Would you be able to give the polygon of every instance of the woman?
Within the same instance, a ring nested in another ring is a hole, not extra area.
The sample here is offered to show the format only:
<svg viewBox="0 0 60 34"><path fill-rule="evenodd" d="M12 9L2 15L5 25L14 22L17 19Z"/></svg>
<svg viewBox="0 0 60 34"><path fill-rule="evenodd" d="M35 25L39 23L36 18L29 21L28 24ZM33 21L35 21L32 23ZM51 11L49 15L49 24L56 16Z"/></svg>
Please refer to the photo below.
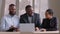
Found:
<svg viewBox="0 0 60 34"><path fill-rule="evenodd" d="M53 13L52 9L48 9L47 11L46 9L45 16L47 18L43 19L42 28L47 30L48 31L56 31L57 29L57 18L55 17L53 17Z"/></svg>

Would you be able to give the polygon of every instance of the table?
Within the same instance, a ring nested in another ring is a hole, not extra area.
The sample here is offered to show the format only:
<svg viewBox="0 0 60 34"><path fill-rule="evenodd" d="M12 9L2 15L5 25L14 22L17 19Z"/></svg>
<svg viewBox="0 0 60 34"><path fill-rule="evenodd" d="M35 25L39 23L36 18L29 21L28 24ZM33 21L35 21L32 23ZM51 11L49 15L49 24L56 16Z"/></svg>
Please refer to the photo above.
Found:
<svg viewBox="0 0 60 34"><path fill-rule="evenodd" d="M0 32L0 34L59 34L59 31L50 31L42 32L36 31L38 32L34 31L36 32Z"/></svg>
<svg viewBox="0 0 60 34"><path fill-rule="evenodd" d="M34 32L34 34L59 34L59 31L47 31L45 32Z"/></svg>

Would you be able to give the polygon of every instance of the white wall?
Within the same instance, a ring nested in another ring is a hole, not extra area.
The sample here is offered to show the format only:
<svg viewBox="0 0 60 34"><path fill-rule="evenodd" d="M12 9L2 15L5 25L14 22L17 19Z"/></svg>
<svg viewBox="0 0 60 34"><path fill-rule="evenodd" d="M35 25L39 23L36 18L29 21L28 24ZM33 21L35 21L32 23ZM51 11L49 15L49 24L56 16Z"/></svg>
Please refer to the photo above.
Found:
<svg viewBox="0 0 60 34"><path fill-rule="evenodd" d="M44 17L45 19L45 11L49 8L48 5L48 0L40 0L40 13L39 11L40 15L41 23Z"/></svg>
<svg viewBox="0 0 60 34"><path fill-rule="evenodd" d="M19 16L25 13L25 9L26 5L32 5L33 0L19 0Z"/></svg>
<svg viewBox="0 0 60 34"><path fill-rule="evenodd" d="M16 4L16 0L5 0L5 6L4 10L5 8L4 15L5 15L9 13L9 10L8 9L10 4Z"/></svg>
<svg viewBox="0 0 60 34"><path fill-rule="evenodd" d="M8 10L9 3L10 5L11 3L15 4L15 0L0 0L0 21L1 23L1 19L4 15L8 14L9 11Z"/></svg>
<svg viewBox="0 0 60 34"><path fill-rule="evenodd" d="M4 12L4 7L5 3L4 5L5 1L6 0L0 0L0 21L1 23L1 19L4 13L3 10Z"/></svg>

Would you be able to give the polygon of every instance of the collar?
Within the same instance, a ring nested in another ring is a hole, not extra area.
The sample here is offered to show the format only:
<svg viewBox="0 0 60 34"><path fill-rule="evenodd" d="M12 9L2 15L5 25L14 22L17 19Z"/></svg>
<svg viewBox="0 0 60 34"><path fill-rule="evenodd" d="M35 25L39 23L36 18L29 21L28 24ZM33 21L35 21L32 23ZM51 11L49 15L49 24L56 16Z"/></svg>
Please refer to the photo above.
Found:
<svg viewBox="0 0 60 34"><path fill-rule="evenodd" d="M12 16L9 14L7 15L10 17L15 17L17 15Z"/></svg>
<svg viewBox="0 0 60 34"><path fill-rule="evenodd" d="M32 16L34 16L34 13L32 13ZM30 17L32 17L28 15L28 14L26 15Z"/></svg>

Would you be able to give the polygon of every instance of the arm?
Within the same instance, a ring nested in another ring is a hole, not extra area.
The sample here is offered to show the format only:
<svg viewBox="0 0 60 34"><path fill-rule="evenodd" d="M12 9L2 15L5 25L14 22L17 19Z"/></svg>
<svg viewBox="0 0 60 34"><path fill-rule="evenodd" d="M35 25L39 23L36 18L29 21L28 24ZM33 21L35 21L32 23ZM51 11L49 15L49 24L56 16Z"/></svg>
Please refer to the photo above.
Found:
<svg viewBox="0 0 60 34"><path fill-rule="evenodd" d="M57 19L55 18L56 19L52 19L50 22L50 27L56 27L57 25Z"/></svg>
<svg viewBox="0 0 60 34"><path fill-rule="evenodd" d="M25 23L22 17L23 16L20 16L20 20L19 23Z"/></svg>
<svg viewBox="0 0 60 34"><path fill-rule="evenodd" d="M53 30L57 30L57 18L54 18L52 21L51 19L50 26L52 29Z"/></svg>
<svg viewBox="0 0 60 34"><path fill-rule="evenodd" d="M37 17L37 21L36 24L37 22L36 27L38 27L40 30L41 24L40 19L40 15L38 13Z"/></svg>
<svg viewBox="0 0 60 34"><path fill-rule="evenodd" d="M1 31L5 31L6 30L5 27L5 21L6 23L4 16L1 20Z"/></svg>
<svg viewBox="0 0 60 34"><path fill-rule="evenodd" d="M44 28L45 23L44 25L45 21L44 23L45 20L43 19L42 23L41 28Z"/></svg>

